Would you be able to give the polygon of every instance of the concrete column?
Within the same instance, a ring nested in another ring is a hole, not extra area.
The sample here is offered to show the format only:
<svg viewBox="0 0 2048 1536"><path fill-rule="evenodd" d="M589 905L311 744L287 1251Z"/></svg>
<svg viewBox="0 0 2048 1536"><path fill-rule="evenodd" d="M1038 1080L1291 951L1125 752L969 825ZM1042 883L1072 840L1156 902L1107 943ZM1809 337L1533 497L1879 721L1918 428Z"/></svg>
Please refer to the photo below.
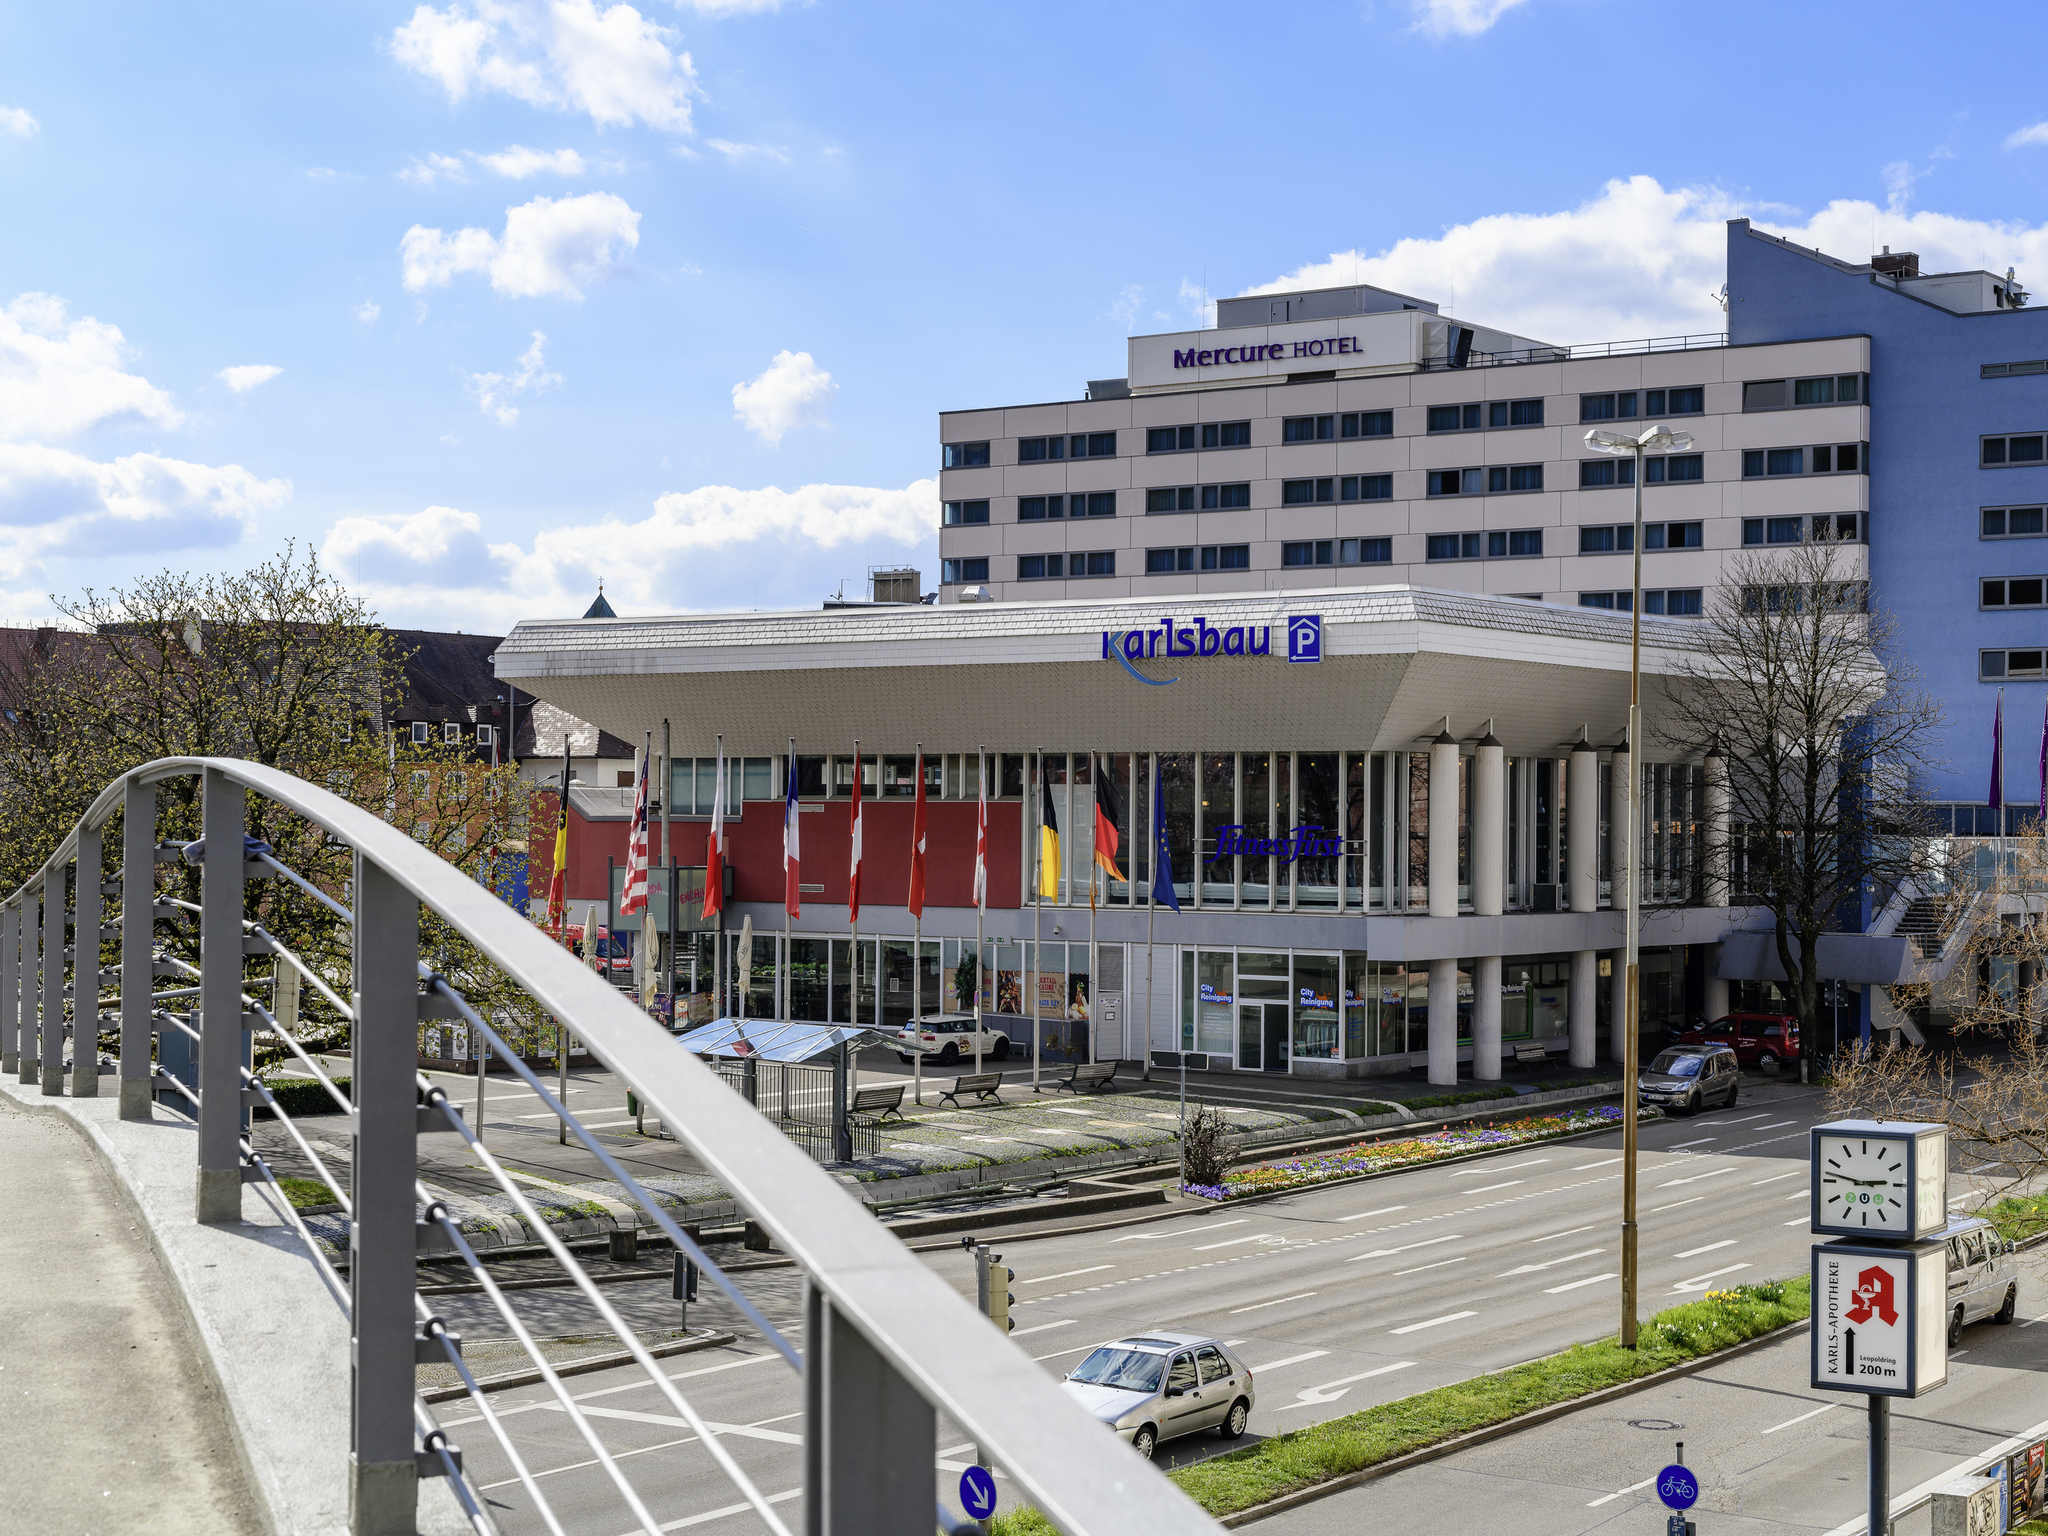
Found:
<svg viewBox="0 0 2048 1536"><path fill-rule="evenodd" d="M1572 912L1589 912L1597 909L1598 802L1597 751L1588 743L1582 743L1570 753L1567 804L1569 823L1566 882Z"/></svg>
<svg viewBox="0 0 2048 1536"><path fill-rule="evenodd" d="M1474 1005L1472 1013L1473 1075L1476 1080L1490 1082L1498 1080L1501 1074L1501 1041L1502 1029L1501 1006L1502 958L1497 956L1483 956L1475 959L1473 965Z"/></svg>
<svg viewBox="0 0 2048 1536"><path fill-rule="evenodd" d="M1459 748L1456 739L1445 732L1434 740L1429 753L1428 850L1428 916L1453 917L1458 916L1457 877L1458 788Z"/></svg>
<svg viewBox="0 0 2048 1536"><path fill-rule="evenodd" d="M1453 1086L1457 1081L1457 966L1455 958L1430 961L1428 992L1427 1075L1431 1085Z"/></svg>
<svg viewBox="0 0 2048 1536"><path fill-rule="evenodd" d="M1503 911L1506 833L1504 748L1490 732L1478 744L1474 762L1471 807L1471 881L1473 912L1478 915L1500 915Z"/></svg>
<svg viewBox="0 0 2048 1536"><path fill-rule="evenodd" d="M1583 950L1572 952L1569 988L1568 1018L1569 1060L1574 1068L1591 1068L1597 1064L1596 1026L1597 1022L1597 951Z"/></svg>
<svg viewBox="0 0 2048 1536"><path fill-rule="evenodd" d="M1617 1063L1625 1060L1625 1046L1627 1026L1627 998L1626 949L1617 949L1609 952L1611 965L1610 992L1610 1026L1608 1046L1609 1059Z"/></svg>
<svg viewBox="0 0 2048 1536"><path fill-rule="evenodd" d="M1711 751L1705 759L1705 789L1706 855L1704 902L1710 906L1728 906L1730 901L1731 850L1729 842L1731 827L1731 797L1726 759L1719 751Z"/></svg>
<svg viewBox="0 0 2048 1536"><path fill-rule="evenodd" d="M1712 1022L1725 1017L1731 1011L1730 994L1730 983L1726 980L1709 974L1705 979L1702 1004L1705 1022ZM1710 958L1708 963L1710 968L1713 962ZM1718 945L1714 953L1718 954Z"/></svg>
<svg viewBox="0 0 2048 1536"><path fill-rule="evenodd" d="M1634 763L1629 744L1625 737L1612 754L1611 769L1612 796L1611 800L1610 843L1613 870L1611 890L1612 907L1618 911L1625 909L1631 872L1628 866L1627 833L1631 816L1636 815ZM1638 858L1642 857L1644 851L1638 842Z"/></svg>

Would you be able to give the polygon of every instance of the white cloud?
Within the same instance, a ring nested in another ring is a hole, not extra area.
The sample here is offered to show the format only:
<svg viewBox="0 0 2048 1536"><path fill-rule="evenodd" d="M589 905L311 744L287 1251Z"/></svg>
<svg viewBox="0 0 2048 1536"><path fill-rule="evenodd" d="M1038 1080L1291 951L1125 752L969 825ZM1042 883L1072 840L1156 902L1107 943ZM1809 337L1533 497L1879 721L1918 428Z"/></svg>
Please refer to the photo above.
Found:
<svg viewBox="0 0 2048 1536"><path fill-rule="evenodd" d="M509 179L521 180L544 174L578 178L586 173L586 163L577 150L566 148L549 151L536 150L520 145L513 145L493 154L483 154L475 157L485 166L499 176Z"/></svg>
<svg viewBox="0 0 2048 1536"><path fill-rule="evenodd" d="M1117 298L1110 307L1110 316L1127 334L1134 330L1137 316L1143 304L1144 288L1137 284L1128 284L1121 289Z"/></svg>
<svg viewBox="0 0 2048 1536"><path fill-rule="evenodd" d="M1471 37L1485 33L1507 12L1521 4L1524 0L1413 0L1414 29L1426 35L1438 38Z"/></svg>
<svg viewBox="0 0 2048 1536"><path fill-rule="evenodd" d="M727 16L769 14L780 10L784 0L674 0L678 4L705 15L723 17Z"/></svg>
<svg viewBox="0 0 2048 1536"><path fill-rule="evenodd" d="M540 108L586 113L599 127L643 124L666 132L689 133L696 71L688 53L671 49L674 34L623 2L600 9L594 0L457 0L443 8L421 4L391 38L392 53L400 63L439 84L452 102L476 93L501 93Z"/></svg>
<svg viewBox="0 0 2048 1536"><path fill-rule="evenodd" d="M0 309L0 441L72 436L102 422L132 418L170 429L183 420L166 392L123 367L127 346L119 328L92 318L69 319L64 301L48 294L24 293Z"/></svg>
<svg viewBox="0 0 2048 1536"><path fill-rule="evenodd" d="M27 109L0 105L0 134L25 139L36 136L40 130L40 123Z"/></svg>
<svg viewBox="0 0 2048 1536"><path fill-rule="evenodd" d="M508 375L494 372L473 373L467 376L468 389L476 398L481 412L508 428L518 420L519 407L513 402L520 396L558 387L564 382L562 375L547 370L544 359L545 334L535 329L531 334L529 347L519 358L515 371Z"/></svg>
<svg viewBox="0 0 2048 1536"><path fill-rule="evenodd" d="M462 158L438 153L430 153L422 157L416 157L396 174L400 180L416 186L431 186L441 181L461 183L467 181L467 168Z"/></svg>
<svg viewBox="0 0 2048 1536"><path fill-rule="evenodd" d="M2048 119L2015 130L2004 140L2004 148L2009 149L2048 146Z"/></svg>
<svg viewBox="0 0 2048 1536"><path fill-rule="evenodd" d="M1204 286L1183 277L1178 286L1178 298L1198 326L1209 327L1215 324L1215 301Z"/></svg>
<svg viewBox="0 0 2048 1536"><path fill-rule="evenodd" d="M1842 199L1810 213L1739 197L1713 186L1666 188L1647 175L1608 181L1595 197L1557 213L1495 214L1447 228L1436 237L1404 239L1379 252L1343 251L1246 291L1264 293L1365 282L1439 302L1446 311L1544 341L1570 343L1725 330L1727 319L1712 295L1725 279L1725 219L1746 215L1775 234L1853 262L1867 259L1874 243L1919 251L1925 270L2015 267L2048 286L2048 224L1971 220L1922 210L1896 213L1868 200Z"/></svg>
<svg viewBox="0 0 2048 1536"><path fill-rule="evenodd" d="M786 566L796 546L832 551L859 545L917 546L930 540L936 528L938 483L928 478L898 489L816 484L793 489L711 486L660 496L648 517L632 521L616 518L547 528L528 545L487 540L477 514L439 505L408 516L352 516L330 528L321 554L335 569L357 584L381 611L446 611L457 606L503 623L506 614L580 612L603 574L609 595L622 607L673 609L698 581L715 603L723 594L703 578L703 560L722 553L766 552Z"/></svg>
<svg viewBox="0 0 2048 1536"><path fill-rule="evenodd" d="M615 264L621 250L637 247L640 215L613 193L591 193L557 200L541 196L509 210L502 238L483 228L465 228L452 233L416 225L405 232L400 246L404 287L411 292L448 285L455 276L467 273L487 274L494 291L514 297L556 296L579 299L584 285L606 274Z"/></svg>
<svg viewBox="0 0 2048 1536"><path fill-rule="evenodd" d="M376 324L381 315L381 306L374 300L366 299L352 309L353 316L357 323L364 326L370 326Z"/></svg>
<svg viewBox="0 0 2048 1536"><path fill-rule="evenodd" d="M802 423L808 411L823 402L836 388L830 373L818 367L811 353L781 350L758 377L732 386L735 418L768 444L776 446L787 431Z"/></svg>
<svg viewBox="0 0 2048 1536"><path fill-rule="evenodd" d="M706 145L729 162L766 161L782 164L790 164L791 156L787 149L769 145L734 141L723 139L708 139Z"/></svg>
<svg viewBox="0 0 2048 1536"><path fill-rule="evenodd" d="M235 394L247 393L277 377L283 370L280 366L252 364L231 366L221 369L217 376Z"/></svg>

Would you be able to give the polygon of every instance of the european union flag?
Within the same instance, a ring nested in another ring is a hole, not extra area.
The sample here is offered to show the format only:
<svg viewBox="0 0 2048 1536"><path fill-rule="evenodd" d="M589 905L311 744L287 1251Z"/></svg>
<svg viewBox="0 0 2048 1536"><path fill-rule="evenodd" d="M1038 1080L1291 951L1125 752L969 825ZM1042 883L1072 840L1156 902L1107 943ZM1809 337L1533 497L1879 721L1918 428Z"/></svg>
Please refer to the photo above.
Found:
<svg viewBox="0 0 2048 1536"><path fill-rule="evenodd" d="M1157 904L1168 906L1177 913L1181 911L1175 892L1163 805L1163 796L1155 779L1153 790L1153 832L1155 852L1154 862L1155 870L1152 892L1153 901Z"/></svg>

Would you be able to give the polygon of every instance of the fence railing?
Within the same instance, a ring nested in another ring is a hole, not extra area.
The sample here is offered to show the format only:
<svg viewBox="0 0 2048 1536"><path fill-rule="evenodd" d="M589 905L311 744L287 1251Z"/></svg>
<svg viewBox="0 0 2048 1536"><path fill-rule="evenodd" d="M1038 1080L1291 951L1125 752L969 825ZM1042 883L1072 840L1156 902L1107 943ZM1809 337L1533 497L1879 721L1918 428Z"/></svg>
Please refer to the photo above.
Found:
<svg viewBox="0 0 2048 1536"><path fill-rule="evenodd" d="M239 1223L249 1185L296 1231L351 1329L350 1400L350 1507L357 1536L413 1531L420 1478L445 1477L476 1532L498 1531L506 1508L473 1485L460 1447L415 1388L419 1363L450 1366L466 1390L464 1432L484 1438L530 1503L529 1529L616 1531L619 1505L637 1530L661 1531L653 1505L675 1503L660 1457L629 1458L606 1443L601 1412L585 1412L451 1210L419 1181L418 1137L454 1135L546 1249L564 1278L699 1443L758 1527L787 1536L789 1494L765 1494L679 1379L671 1376L448 1095L417 1068L421 1021L461 1019L628 1194L638 1222L662 1232L801 1381L802 1527L807 1536L978 1529L938 1496L937 1432L943 1418L1059 1529L1074 1536L1178 1536L1217 1529L1186 1497L1065 1396L1051 1379L750 1104L618 992L484 888L369 812L291 774L236 759L186 758L154 761L108 786L32 879L0 901L0 1068L62 1093L67 992L75 1021L73 1095L97 1093L97 1023L118 1013L120 1115L150 1121L160 1095L187 1107L195 1127L197 1219ZM618 1075L803 1273L802 1328L779 1328L517 1053L453 981L421 962L421 914L430 911ZM594 1513L587 1491L561 1510L417 1282L420 1257L460 1261L587 1451L614 1503ZM253 956L292 968L351 1032L348 1085L252 994L246 970ZM244 1060L252 1031L274 1035L352 1123L345 1177L331 1140L303 1130ZM334 1192L348 1223L347 1263L330 1259L291 1202L245 1111L267 1105L293 1150ZM347 890L324 890L245 837L251 793L351 851ZM350 934L348 978L309 961L247 915L250 881L275 881L274 902L309 903ZM159 784L199 779L202 838L159 845ZM198 903L163 893L160 865L197 865ZM196 965L157 942L174 922L198 941ZM159 1041L190 1041L187 1076L160 1065ZM118 878L106 878L102 833L119 818ZM784 1088L779 1107L804 1113L805 1091ZM102 970L99 946L118 941L119 964Z"/></svg>

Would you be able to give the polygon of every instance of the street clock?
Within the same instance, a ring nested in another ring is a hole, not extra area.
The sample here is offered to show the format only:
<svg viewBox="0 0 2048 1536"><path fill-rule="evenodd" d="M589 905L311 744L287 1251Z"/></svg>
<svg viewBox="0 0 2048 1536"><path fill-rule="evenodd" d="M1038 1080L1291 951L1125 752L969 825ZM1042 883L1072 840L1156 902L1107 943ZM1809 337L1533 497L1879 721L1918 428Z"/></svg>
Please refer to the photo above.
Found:
<svg viewBox="0 0 2048 1536"><path fill-rule="evenodd" d="M1849 1120L1815 1126L1811 1132L1811 1229L1818 1234L1914 1242L1941 1230L1948 1224L1947 1126L1933 1123Z"/></svg>

